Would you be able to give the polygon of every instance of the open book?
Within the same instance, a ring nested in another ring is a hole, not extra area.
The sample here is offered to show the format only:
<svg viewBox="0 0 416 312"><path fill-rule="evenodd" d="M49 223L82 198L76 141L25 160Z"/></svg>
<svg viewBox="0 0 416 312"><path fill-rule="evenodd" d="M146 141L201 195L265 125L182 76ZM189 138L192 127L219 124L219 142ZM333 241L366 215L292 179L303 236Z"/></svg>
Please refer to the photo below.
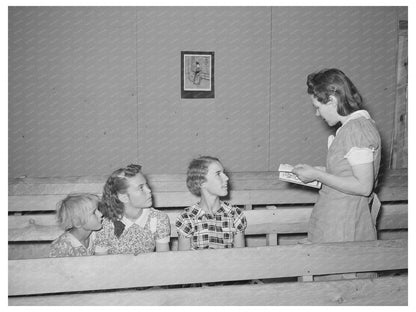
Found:
<svg viewBox="0 0 416 312"><path fill-rule="evenodd" d="M288 164L280 164L278 171L279 171L279 179L286 182L289 182L298 184L315 188L320 189L322 184L320 183L322 182L314 181L307 183L302 182L294 173L292 173L293 168L294 167Z"/></svg>

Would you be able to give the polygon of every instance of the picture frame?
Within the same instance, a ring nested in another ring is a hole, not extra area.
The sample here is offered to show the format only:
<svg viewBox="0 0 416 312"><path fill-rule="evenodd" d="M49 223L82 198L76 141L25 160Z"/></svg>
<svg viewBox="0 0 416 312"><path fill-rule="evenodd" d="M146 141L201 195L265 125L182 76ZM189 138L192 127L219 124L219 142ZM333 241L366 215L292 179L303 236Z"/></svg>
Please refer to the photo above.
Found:
<svg viewBox="0 0 416 312"><path fill-rule="evenodd" d="M181 98L187 99L210 98L215 98L214 71L214 58L215 54L214 52L192 51L181 51Z"/></svg>

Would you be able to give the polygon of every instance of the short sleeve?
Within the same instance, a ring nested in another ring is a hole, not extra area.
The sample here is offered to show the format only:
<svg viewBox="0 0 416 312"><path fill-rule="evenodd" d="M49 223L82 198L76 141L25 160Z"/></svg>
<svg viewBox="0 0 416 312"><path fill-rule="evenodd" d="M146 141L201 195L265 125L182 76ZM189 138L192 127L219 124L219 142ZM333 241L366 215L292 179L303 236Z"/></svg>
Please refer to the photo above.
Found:
<svg viewBox="0 0 416 312"><path fill-rule="evenodd" d="M239 232L244 232L247 226L247 221L242 209L241 209L238 207L233 207L234 213L234 225L235 229Z"/></svg>
<svg viewBox="0 0 416 312"><path fill-rule="evenodd" d="M379 134L372 121L364 118L358 118L347 123L348 127L346 132L346 136L344 148L344 158L346 158L350 165L357 165L374 162L375 154L380 152L381 144Z"/></svg>
<svg viewBox="0 0 416 312"><path fill-rule="evenodd" d="M157 223L156 227L155 238L156 242L161 243L168 243L170 240L170 235L171 231L170 222L168 215L165 213L159 212L157 218Z"/></svg>
<svg viewBox="0 0 416 312"><path fill-rule="evenodd" d="M104 218L102 226L103 225L102 229L97 232L96 233L94 241L95 246L105 248L109 248L110 243L109 242L109 235L108 235L113 229L114 228L110 225L113 223L107 219L105 219Z"/></svg>
<svg viewBox="0 0 416 312"><path fill-rule="evenodd" d="M177 218L175 224L179 236L180 236L188 238L192 237L194 229L193 225L192 220L189 215L185 212L182 212Z"/></svg>
<svg viewBox="0 0 416 312"><path fill-rule="evenodd" d="M346 155L344 156L348 161L351 166L363 164L370 163L374 161L374 150L369 148L364 148L352 147Z"/></svg>
<svg viewBox="0 0 416 312"><path fill-rule="evenodd" d="M49 257L63 257L74 256L72 245L61 236L50 245Z"/></svg>

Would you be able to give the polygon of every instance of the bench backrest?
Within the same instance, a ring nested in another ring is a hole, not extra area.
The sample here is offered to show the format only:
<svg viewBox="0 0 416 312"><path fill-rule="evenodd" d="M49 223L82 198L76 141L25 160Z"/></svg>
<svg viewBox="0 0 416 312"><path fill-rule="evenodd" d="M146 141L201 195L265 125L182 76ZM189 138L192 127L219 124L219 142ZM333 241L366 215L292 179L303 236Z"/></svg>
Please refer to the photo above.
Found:
<svg viewBox="0 0 416 312"><path fill-rule="evenodd" d="M317 197L317 190L279 181L277 172L239 172L230 174L231 190L228 200L233 204L245 206L248 223L246 235L268 235L268 245L277 244L276 234L306 233L312 206ZM21 252L28 254L24 249L30 244L42 242L48 243L60 235L63 231L57 226L54 212L58 201L64 198L70 192L90 192L100 195L106 177L70 177L68 178L29 178L13 179L9 181L9 244L19 244L9 247L9 259L22 258ZM378 223L378 230L407 229L407 170L390 170L384 174L378 189L378 193L383 204ZM171 223L172 237L177 237L174 223L177 215L182 208L195 203L198 199L189 193L185 184L185 175L176 174L172 175L148 175L148 181L153 191L154 207L163 210L168 213ZM19 248L19 252L14 255L13 248ZM44 251L41 256L48 256Z"/></svg>
<svg viewBox="0 0 416 312"><path fill-rule="evenodd" d="M104 177L67 177L65 178L19 178L9 180L9 212L29 211L50 211L56 209L56 203L71 192L88 192L100 195L106 178ZM318 192L314 189L300 186L278 180L278 172L229 172L231 189L229 197L224 199L235 205L251 206L256 205L277 205L312 204L316 202ZM153 207L158 208L173 208L190 206L199 199L189 193L185 183L186 178L185 174L159 175L147 175L148 182L151 187L153 195ZM408 200L408 180L407 169L399 169L395 170L388 170L380 177L380 181L377 192L382 202Z"/></svg>

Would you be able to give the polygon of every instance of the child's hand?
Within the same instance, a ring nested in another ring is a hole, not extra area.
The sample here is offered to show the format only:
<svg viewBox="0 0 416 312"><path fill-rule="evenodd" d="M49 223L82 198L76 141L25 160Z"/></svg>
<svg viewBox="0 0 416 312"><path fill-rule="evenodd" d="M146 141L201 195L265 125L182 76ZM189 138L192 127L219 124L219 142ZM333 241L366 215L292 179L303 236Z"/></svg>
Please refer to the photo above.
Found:
<svg viewBox="0 0 416 312"><path fill-rule="evenodd" d="M110 254L108 252L108 248L106 247L99 246L97 245L95 249L95 253L93 254L98 255L106 255Z"/></svg>
<svg viewBox="0 0 416 312"><path fill-rule="evenodd" d="M315 166L313 167L321 171L326 172L326 167L322 166Z"/></svg>
<svg viewBox="0 0 416 312"><path fill-rule="evenodd" d="M302 182L307 183L317 180L317 171L319 170L311 166L304 164L297 164L292 171Z"/></svg>

